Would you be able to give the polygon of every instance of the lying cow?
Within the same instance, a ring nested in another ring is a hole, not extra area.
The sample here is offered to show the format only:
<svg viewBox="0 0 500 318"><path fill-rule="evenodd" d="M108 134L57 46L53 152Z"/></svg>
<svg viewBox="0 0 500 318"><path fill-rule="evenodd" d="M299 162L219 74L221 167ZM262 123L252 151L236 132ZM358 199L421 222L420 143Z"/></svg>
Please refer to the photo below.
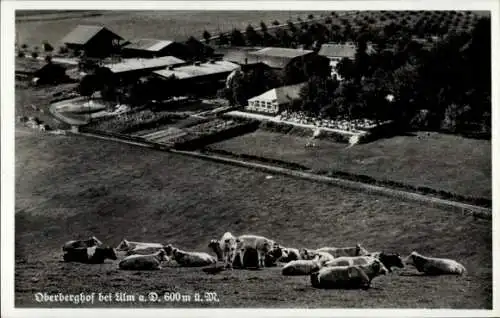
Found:
<svg viewBox="0 0 500 318"><path fill-rule="evenodd" d="M301 259L301 257L299 249L286 247L281 247L282 251L282 256L277 260L280 262L284 263L288 263L288 262Z"/></svg>
<svg viewBox="0 0 500 318"><path fill-rule="evenodd" d="M129 241L125 239L124 238L116 248L117 251L124 251L128 252L141 250L144 249L155 249L159 250L164 248L164 245L159 243L151 243L145 242Z"/></svg>
<svg viewBox="0 0 500 318"><path fill-rule="evenodd" d="M339 288L345 289L358 288L369 288L373 279L378 276L387 274L387 270L383 264L377 259L373 259L369 264L352 266L345 266L323 267L318 271L310 275L311 285L316 288L328 289Z"/></svg>
<svg viewBox="0 0 500 318"><path fill-rule="evenodd" d="M438 258L426 257L414 251L405 259L405 264L412 265L420 272L422 272L428 275L462 275L466 274L466 270L463 265L454 260L443 258Z"/></svg>
<svg viewBox="0 0 500 318"><path fill-rule="evenodd" d="M369 252L358 243L355 247L344 247L340 248L334 247L324 247L316 250L316 252L326 252L330 254L335 258L343 256L363 256L369 254Z"/></svg>
<svg viewBox="0 0 500 318"><path fill-rule="evenodd" d="M134 255L128 256L122 260L119 264L119 268L123 270L161 270L161 263L164 261L168 262L169 260L164 249L161 250L147 255Z"/></svg>
<svg viewBox="0 0 500 318"><path fill-rule="evenodd" d="M282 271L282 275L287 276L301 276L310 275L315 272L319 271L325 264L318 259L320 258L317 258L313 260L295 260L288 263L283 266Z"/></svg>
<svg viewBox="0 0 500 318"><path fill-rule="evenodd" d="M104 263L105 259L117 260L116 251L112 247L94 246L92 247L81 247L77 248L67 249L66 252L63 256L64 262L78 262L92 264L100 264Z"/></svg>
<svg viewBox="0 0 500 318"><path fill-rule="evenodd" d="M396 267L403 268L404 266L403 262L401 258L398 254L388 254L382 252L378 253L373 253L369 255L363 256L345 256L339 257L327 262L325 265L329 267L334 266L348 266L363 265L371 263L374 259L378 259L386 267L389 272L392 272L392 267Z"/></svg>
<svg viewBox="0 0 500 318"><path fill-rule="evenodd" d="M170 244L165 247L166 254L176 261L180 266L187 267L201 267L216 264L217 260L216 258L212 256L207 253L201 252L192 252L184 251L174 247Z"/></svg>
<svg viewBox="0 0 500 318"><path fill-rule="evenodd" d="M94 236L93 236L86 240L71 240L67 242L63 245L62 250L65 252L70 249L77 248L84 248L96 246L101 246L103 243Z"/></svg>
<svg viewBox="0 0 500 318"><path fill-rule="evenodd" d="M324 263L328 261L333 260L335 257L331 254L329 252L317 250L313 250L304 248L300 250L300 258L304 260L308 260L319 259Z"/></svg>

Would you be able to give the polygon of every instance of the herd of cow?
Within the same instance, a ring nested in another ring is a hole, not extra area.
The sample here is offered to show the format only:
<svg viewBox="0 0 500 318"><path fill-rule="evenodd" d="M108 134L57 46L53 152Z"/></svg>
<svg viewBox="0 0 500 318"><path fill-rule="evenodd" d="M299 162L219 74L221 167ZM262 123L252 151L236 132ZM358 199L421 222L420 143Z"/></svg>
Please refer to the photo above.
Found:
<svg viewBox="0 0 500 318"><path fill-rule="evenodd" d="M405 264L414 266L418 271L428 275L442 275L446 274L461 275L466 273L465 267L456 261L444 258L426 257L414 251L403 260L399 254L379 252L370 253L359 244L353 247L323 247L318 249L296 248L284 247L272 240L258 235L242 235L236 237L227 231L220 240L211 240L208 245L216 256L203 252L185 251L174 247L170 244L135 242L124 240L115 248L105 246L95 236L85 240L74 240L66 242L63 247L63 258L65 262L102 263L107 259L117 260L119 253L123 255L117 266L122 270L160 270L162 263L172 263L185 267L203 267L203 272L215 274L227 269L259 268L281 266L281 273L285 276L294 276L301 275L310 276L312 286L318 288L368 288L375 277L391 272L393 267L403 268ZM217 266L218 262L222 262L224 266Z"/></svg>

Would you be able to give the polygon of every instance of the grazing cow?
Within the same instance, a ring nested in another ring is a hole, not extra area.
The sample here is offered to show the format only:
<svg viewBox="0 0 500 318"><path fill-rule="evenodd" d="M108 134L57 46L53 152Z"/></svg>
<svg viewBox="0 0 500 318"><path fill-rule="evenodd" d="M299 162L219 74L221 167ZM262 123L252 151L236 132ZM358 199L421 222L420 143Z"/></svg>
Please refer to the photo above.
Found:
<svg viewBox="0 0 500 318"><path fill-rule="evenodd" d="M299 249L293 248L281 247L282 251L282 255L278 260L278 261L283 263L287 263L294 260L298 260L302 258L301 257Z"/></svg>
<svg viewBox="0 0 500 318"><path fill-rule="evenodd" d="M82 247L67 249L65 254L63 256L64 262L78 262L92 264L100 264L104 263L105 259L117 260L116 251L112 247L94 246L92 247Z"/></svg>
<svg viewBox="0 0 500 318"><path fill-rule="evenodd" d="M166 254L173 257L171 258L176 261L180 266L187 267L201 267L216 264L217 260L216 258L212 256L207 253L201 252L190 252L181 250L173 247L170 244L165 247Z"/></svg>
<svg viewBox="0 0 500 318"><path fill-rule="evenodd" d="M309 275L320 270L324 264L317 259L315 260L295 260L288 263L283 266L282 271L282 275L287 276L302 276Z"/></svg>
<svg viewBox="0 0 500 318"><path fill-rule="evenodd" d="M70 249L79 248L83 248L97 246L101 246L103 243L94 236L93 236L86 240L71 240L67 242L63 245L62 250L65 252Z"/></svg>
<svg viewBox="0 0 500 318"><path fill-rule="evenodd" d="M466 274L466 270L463 265L454 260L443 258L438 258L426 257L420 254L414 251L405 259L405 263L409 265L413 265L420 272L422 272L428 275L462 275Z"/></svg>
<svg viewBox="0 0 500 318"><path fill-rule="evenodd" d="M370 263L364 265L348 266L344 266L324 267L309 276L313 287L325 289L340 288L348 289L355 288L369 288L373 279L378 276L387 274L387 270L379 260L375 259Z"/></svg>
<svg viewBox="0 0 500 318"><path fill-rule="evenodd" d="M238 248L240 250L247 248L252 248L258 250L258 261L259 267L265 267L265 255L270 251L275 248L278 244L274 241L262 236L257 235L245 234L247 235L242 235L237 238Z"/></svg>
<svg viewBox="0 0 500 318"><path fill-rule="evenodd" d="M161 250L154 253L143 255L132 255L125 258L119 263L119 268L123 270L160 270L162 261L169 261L167 256L165 250Z"/></svg>
<svg viewBox="0 0 500 318"><path fill-rule="evenodd" d="M225 232L220 241L221 247L223 255L224 264L225 268L233 268L233 262L235 261L236 253L238 247L238 243L236 238L229 232Z"/></svg>
<svg viewBox="0 0 500 318"><path fill-rule="evenodd" d="M335 257L348 256L362 256L367 255L370 253L365 249L359 243L354 247L345 247L341 248L331 247L325 247L315 250L318 252L326 252L330 254Z"/></svg>
<svg viewBox="0 0 500 318"><path fill-rule="evenodd" d="M121 251L128 251L144 249L151 248L155 248L160 249L164 248L164 245L159 243L153 243L141 242L129 241L125 239L123 239L117 247L116 250Z"/></svg>

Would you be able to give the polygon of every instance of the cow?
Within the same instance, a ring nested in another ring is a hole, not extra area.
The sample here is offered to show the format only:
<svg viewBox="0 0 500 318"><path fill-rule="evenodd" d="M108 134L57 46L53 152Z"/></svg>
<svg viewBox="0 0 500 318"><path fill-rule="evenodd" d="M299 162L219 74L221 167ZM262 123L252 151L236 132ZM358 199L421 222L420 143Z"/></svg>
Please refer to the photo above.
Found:
<svg viewBox="0 0 500 318"><path fill-rule="evenodd" d="M336 258L338 257L345 256L363 256L369 254L369 252L358 243L355 247L344 247L340 248L334 247L323 247L316 250L318 252L326 252L330 254Z"/></svg>
<svg viewBox="0 0 500 318"><path fill-rule="evenodd" d="M123 270L160 270L162 261L168 262L169 260L164 249L151 254L143 255L132 255L125 258L119 263L119 268Z"/></svg>
<svg viewBox="0 0 500 318"><path fill-rule="evenodd" d="M428 275L463 275L467 272L464 266L456 261L451 259L443 258L427 257L422 255L415 251L414 251L403 261L408 265L412 265L420 272L422 272Z"/></svg>
<svg viewBox="0 0 500 318"><path fill-rule="evenodd" d="M257 235L248 234L238 236L237 241L237 245L239 250L250 248L256 249L258 253L258 261L259 267L265 267L265 255L270 251L275 248L278 244L274 241L265 237Z"/></svg>
<svg viewBox="0 0 500 318"><path fill-rule="evenodd" d="M201 267L216 264L217 260L216 258L212 256L207 253L201 252L192 252L184 251L174 247L169 244L165 248L167 255L172 257L172 259L176 261L180 266L187 267Z"/></svg>
<svg viewBox="0 0 500 318"><path fill-rule="evenodd" d="M111 247L105 246L94 246L92 247L83 247L73 248L67 249L63 256L64 262L78 262L92 264L102 264L107 259L116 260L117 258L115 249Z"/></svg>
<svg viewBox="0 0 500 318"><path fill-rule="evenodd" d="M324 265L317 259L314 260L295 260L285 264L281 271L283 276L304 276L309 275L320 270Z"/></svg>
<svg viewBox="0 0 500 318"><path fill-rule="evenodd" d="M238 242L236 238L230 232L225 232L220 240L220 243L222 251L224 264L224 267L232 269L235 259L238 246Z"/></svg>
<svg viewBox="0 0 500 318"><path fill-rule="evenodd" d="M138 242L134 241L129 241L125 239L124 238L116 248L117 251L126 251L128 252L133 250L137 250L151 248L155 248L160 249L164 248L164 245L159 243Z"/></svg>
<svg viewBox="0 0 500 318"><path fill-rule="evenodd" d="M72 240L68 241L64 244L62 248L63 252L65 252L70 249L77 248L84 248L96 246L101 246L103 243L94 236L93 236L86 240Z"/></svg>
<svg viewBox="0 0 500 318"><path fill-rule="evenodd" d="M364 265L369 263L376 259L380 260L390 273L392 271L391 267L396 267L403 268L404 266L401 257L397 254L388 254L381 252L376 253L372 253L368 255L362 256L345 256L339 257L327 262L324 266L347 266Z"/></svg>
<svg viewBox="0 0 500 318"><path fill-rule="evenodd" d="M282 251L282 255L278 260L278 261L283 263L287 263L294 260L298 260L302 258L301 257L299 249L294 248L284 247L280 246Z"/></svg>
<svg viewBox="0 0 500 318"><path fill-rule="evenodd" d="M378 276L387 274L387 270L383 264L377 259L373 259L369 264L352 266L344 266L324 267L310 275L310 279L312 286L316 288L327 289L340 288L344 289L359 288L365 289L369 288L373 279Z"/></svg>

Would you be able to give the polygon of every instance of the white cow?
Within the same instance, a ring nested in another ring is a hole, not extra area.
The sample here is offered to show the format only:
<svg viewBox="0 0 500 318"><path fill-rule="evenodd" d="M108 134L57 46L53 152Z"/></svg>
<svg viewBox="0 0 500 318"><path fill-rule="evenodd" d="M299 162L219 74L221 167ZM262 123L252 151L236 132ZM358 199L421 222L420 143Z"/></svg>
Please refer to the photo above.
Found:
<svg viewBox="0 0 500 318"><path fill-rule="evenodd" d="M443 258L439 258L427 257L422 255L415 251L414 251L404 260L405 264L412 265L420 272L422 272L428 275L444 275L448 274L453 275L462 275L466 274L466 270L464 266L456 261L451 259Z"/></svg>
<svg viewBox="0 0 500 318"><path fill-rule="evenodd" d="M282 271L282 275L287 276L299 276L310 275L315 272L319 271L323 266L319 259L313 260L295 260L288 263L283 266Z"/></svg>
<svg viewBox="0 0 500 318"><path fill-rule="evenodd" d="M258 262L258 267L265 267L265 256L278 245L275 241L262 236L249 234L244 234L246 235L241 235L237 237L238 250L243 250L247 248L251 248L257 250Z"/></svg>
<svg viewBox="0 0 500 318"><path fill-rule="evenodd" d="M137 250L153 248L160 249L164 248L164 245L159 243L140 242L134 241L129 241L125 239L124 238L116 248L117 251L137 251Z"/></svg>
<svg viewBox="0 0 500 318"><path fill-rule="evenodd" d="M323 247L316 250L318 252L326 252L330 254L335 257L348 256L362 256L367 255L370 253L358 243L355 247L340 247L342 248L334 247Z"/></svg>
<svg viewBox="0 0 500 318"><path fill-rule="evenodd" d="M128 256L122 260L119 264L119 268L123 270L160 270L162 261L169 261L169 259L166 255L166 253L163 249L154 253L146 255L134 255Z"/></svg>
<svg viewBox="0 0 500 318"><path fill-rule="evenodd" d="M214 264L218 261L216 258L204 252L190 252L181 250L177 248L173 247L169 244L165 248L166 253L181 266L186 267L200 267Z"/></svg>
<svg viewBox="0 0 500 318"><path fill-rule="evenodd" d="M369 264L352 266L342 266L324 267L309 276L313 287L326 289L335 288L369 288L372 280L379 275L384 275L388 272L384 265L378 259L374 259Z"/></svg>
<svg viewBox="0 0 500 318"><path fill-rule="evenodd" d="M232 270L238 247L238 243L236 237L233 236L230 232L225 232L220 240L220 245L222 250L224 265L225 268L231 268Z"/></svg>

